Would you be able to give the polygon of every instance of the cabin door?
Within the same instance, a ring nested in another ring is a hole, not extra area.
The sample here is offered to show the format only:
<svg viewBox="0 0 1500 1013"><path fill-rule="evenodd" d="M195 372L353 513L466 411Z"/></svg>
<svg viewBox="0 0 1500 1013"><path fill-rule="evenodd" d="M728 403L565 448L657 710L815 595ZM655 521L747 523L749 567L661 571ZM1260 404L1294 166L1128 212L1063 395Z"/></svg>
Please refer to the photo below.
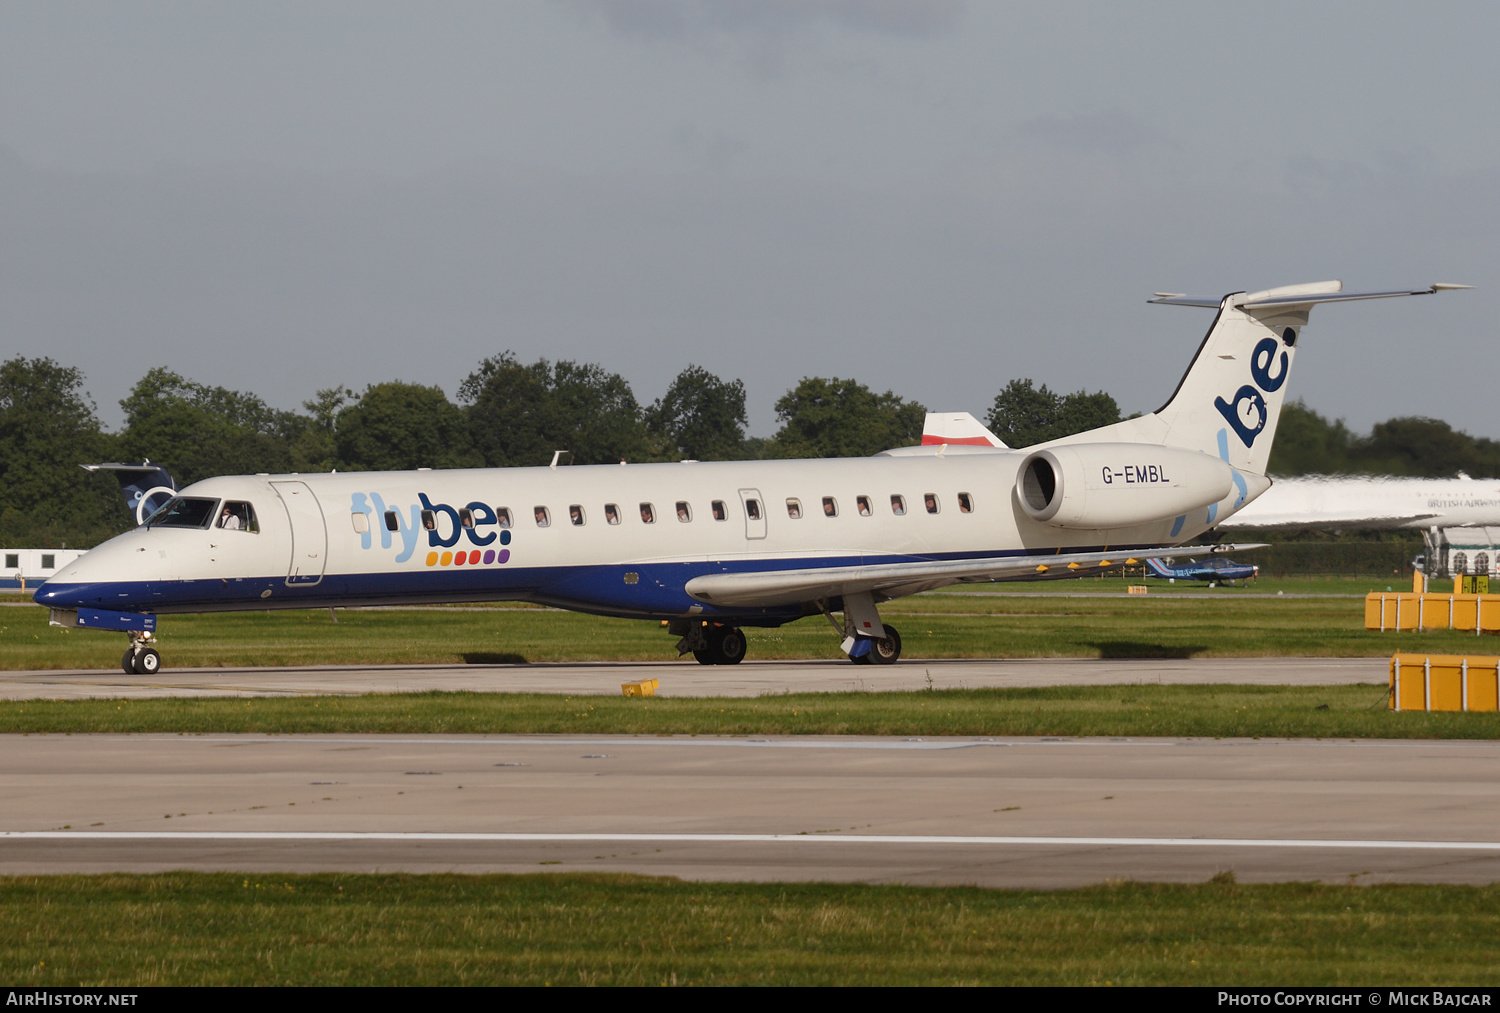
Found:
<svg viewBox="0 0 1500 1013"><path fill-rule="evenodd" d="M286 585L311 585L319 583L323 576L327 550L327 535L323 513L313 493L305 483L298 481L274 481L270 483L281 498L289 517L293 544Z"/></svg>
<svg viewBox="0 0 1500 1013"><path fill-rule="evenodd" d="M767 533L766 506L763 498L757 489L740 489L739 493L746 518L746 539L764 539Z"/></svg>

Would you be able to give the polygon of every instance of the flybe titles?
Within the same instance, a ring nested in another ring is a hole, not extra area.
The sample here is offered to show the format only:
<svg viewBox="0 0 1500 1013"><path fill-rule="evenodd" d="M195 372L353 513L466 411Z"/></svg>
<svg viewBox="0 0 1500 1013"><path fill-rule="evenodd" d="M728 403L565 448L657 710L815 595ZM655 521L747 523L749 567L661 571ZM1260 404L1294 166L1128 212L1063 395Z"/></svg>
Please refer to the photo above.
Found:
<svg viewBox="0 0 1500 1013"><path fill-rule="evenodd" d="M1289 368L1289 352L1281 351L1278 359L1278 344L1274 337L1265 337L1257 343L1251 356L1250 373L1257 386L1242 385L1229 403L1221 397L1215 397L1215 406L1245 446L1249 448L1266 425L1269 415L1264 395L1279 390L1286 380ZM1281 342L1289 348L1295 345L1296 333L1292 327L1283 331ZM1274 365L1277 372L1271 373Z"/></svg>
<svg viewBox="0 0 1500 1013"><path fill-rule="evenodd" d="M394 562L406 562L422 544L433 550L427 553L427 565L460 565L509 561L510 549L495 547L510 545L512 535L493 507L476 500L458 509L443 503L433 503L425 493L418 493L419 503L406 506L389 506L378 492L352 494L351 513L366 516L367 520L359 534L362 549L373 549L378 538L380 549L400 548ZM437 549L455 549L439 553Z"/></svg>

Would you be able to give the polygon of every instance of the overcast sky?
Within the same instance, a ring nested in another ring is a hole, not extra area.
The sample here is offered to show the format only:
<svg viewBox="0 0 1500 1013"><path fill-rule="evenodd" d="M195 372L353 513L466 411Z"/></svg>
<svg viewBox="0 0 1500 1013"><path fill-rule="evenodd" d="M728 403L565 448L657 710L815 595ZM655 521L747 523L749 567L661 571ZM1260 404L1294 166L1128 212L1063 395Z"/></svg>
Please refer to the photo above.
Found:
<svg viewBox="0 0 1500 1013"><path fill-rule="evenodd" d="M83 3L0 0L0 355L48 356L83 369L106 424L120 424L119 398L153 365L295 408L320 388L402 379L455 389L482 358L511 348L519 357L593 361L624 375L647 404L690 362L747 384L754 433L774 431L773 402L805 375L851 377L940 409L984 413L1010 378L1113 393L1126 411L1154 409L1171 393L1213 314L1144 303L1154 289L1210 294L1341 277L1350 290L1468 282L1478 291L1315 309L1290 392L1359 431L1398 413L1439 416L1474 434L1500 438L1500 355L1489 305L1500 262L1500 79L1494 64L1500 5L1477 3L998 4L944 0L575 0L552 3Z"/></svg>

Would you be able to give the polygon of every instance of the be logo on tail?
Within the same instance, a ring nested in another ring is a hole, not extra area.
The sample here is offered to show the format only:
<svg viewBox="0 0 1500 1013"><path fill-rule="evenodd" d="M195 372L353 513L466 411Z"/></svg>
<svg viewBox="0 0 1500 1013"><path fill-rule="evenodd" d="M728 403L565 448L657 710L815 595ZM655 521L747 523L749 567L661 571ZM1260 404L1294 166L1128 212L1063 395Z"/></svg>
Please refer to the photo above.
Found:
<svg viewBox="0 0 1500 1013"><path fill-rule="evenodd" d="M1280 349L1275 338L1267 337L1258 342L1251 357L1250 373L1255 385L1246 384L1241 386L1230 403L1221 397L1215 397L1215 406L1244 445L1250 447L1266 425L1269 415L1264 394L1277 391L1285 382L1289 367L1289 352ZM1281 343L1288 349L1294 347L1297 335L1294 328L1288 327L1282 332Z"/></svg>

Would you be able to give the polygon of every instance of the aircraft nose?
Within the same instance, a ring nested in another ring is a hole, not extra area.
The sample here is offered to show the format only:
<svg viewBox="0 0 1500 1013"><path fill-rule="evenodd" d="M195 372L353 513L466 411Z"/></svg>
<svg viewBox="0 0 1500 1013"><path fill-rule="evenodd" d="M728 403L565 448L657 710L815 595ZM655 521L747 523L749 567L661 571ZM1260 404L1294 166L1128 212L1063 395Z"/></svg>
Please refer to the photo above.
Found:
<svg viewBox="0 0 1500 1013"><path fill-rule="evenodd" d="M102 586L96 583L69 581L53 580L46 581L32 596L35 603L52 608L75 609L81 607L97 607L105 605L106 592Z"/></svg>
<svg viewBox="0 0 1500 1013"><path fill-rule="evenodd" d="M46 607L61 609L96 608L111 610L126 610L139 605L140 582L124 579L121 555L114 547L100 546L79 557L38 588L33 596L33 601Z"/></svg>

